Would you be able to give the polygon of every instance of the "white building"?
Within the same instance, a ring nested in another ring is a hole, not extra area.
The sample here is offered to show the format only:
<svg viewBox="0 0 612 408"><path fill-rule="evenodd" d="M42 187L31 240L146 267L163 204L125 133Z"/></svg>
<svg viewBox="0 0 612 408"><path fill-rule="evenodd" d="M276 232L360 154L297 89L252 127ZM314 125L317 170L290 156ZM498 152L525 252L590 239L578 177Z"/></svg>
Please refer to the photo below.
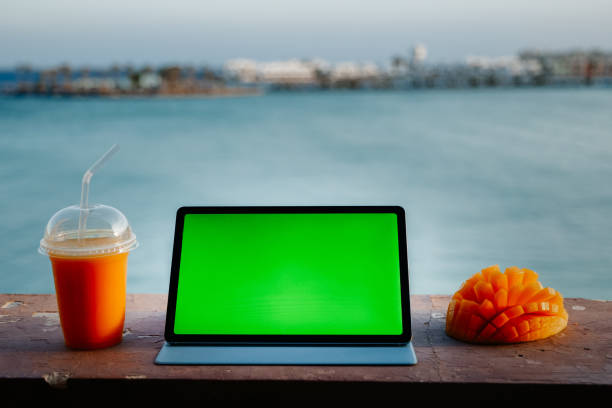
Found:
<svg viewBox="0 0 612 408"><path fill-rule="evenodd" d="M411 61L414 64L419 64L423 62L427 57L427 55L428 55L426 46L422 44L418 44L414 46L412 50Z"/></svg>
<svg viewBox="0 0 612 408"><path fill-rule="evenodd" d="M501 56L497 57L475 56L468 56L466 60L467 65L473 68L503 72L510 75L514 75L537 74L541 72L542 68L540 63L534 59L525 60L515 56Z"/></svg>
<svg viewBox="0 0 612 408"><path fill-rule="evenodd" d="M299 85L315 84L319 73L329 75L329 80L334 81L373 79L380 75L381 71L377 65L371 62L362 63L350 62L343 62L333 65L322 59L303 60L293 59L282 61L258 62L246 59L235 59L227 62L224 66L225 72L245 83L259 82L272 84Z"/></svg>
<svg viewBox="0 0 612 408"><path fill-rule="evenodd" d="M257 81L257 62L253 60L247 59L234 59L227 61L224 65L224 71L232 76L234 76L240 81L246 83L252 83Z"/></svg>
<svg viewBox="0 0 612 408"><path fill-rule="evenodd" d="M373 78L380 74L380 68L375 64L370 62L368 63L361 64L354 62L342 62L334 66L331 70L330 75L331 79L335 81L350 80L357 80Z"/></svg>
<svg viewBox="0 0 612 408"><path fill-rule="evenodd" d="M278 61L262 63L258 65L258 79L262 82L271 83L294 84L307 84L314 83L316 79L316 67L306 62L295 59L293 59L286 61Z"/></svg>

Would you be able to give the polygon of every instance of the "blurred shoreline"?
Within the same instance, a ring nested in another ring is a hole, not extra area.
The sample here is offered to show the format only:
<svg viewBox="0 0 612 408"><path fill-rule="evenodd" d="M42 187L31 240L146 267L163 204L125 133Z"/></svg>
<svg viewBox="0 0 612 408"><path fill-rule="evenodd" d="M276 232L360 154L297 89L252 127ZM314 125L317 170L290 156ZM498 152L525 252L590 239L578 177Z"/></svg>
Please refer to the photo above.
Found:
<svg viewBox="0 0 612 408"><path fill-rule="evenodd" d="M612 52L578 50L561 52L524 51L515 56L493 57L469 56L463 64L427 64L427 48L417 44L407 56L397 55L392 57L388 66L382 67L370 62L344 62L333 64L321 59L315 59L263 62L247 59L228 60L222 67L166 66L158 68L147 66L136 68L128 65L94 69L87 67L76 68L66 64L48 69L36 69L26 64L7 71L0 71L0 93L15 96L58 96L62 97L83 96L112 97L204 97L258 95L281 90L286 91L344 89L352 90L377 89L410 90L415 89L515 87L570 86L595 86L612 87Z"/></svg>

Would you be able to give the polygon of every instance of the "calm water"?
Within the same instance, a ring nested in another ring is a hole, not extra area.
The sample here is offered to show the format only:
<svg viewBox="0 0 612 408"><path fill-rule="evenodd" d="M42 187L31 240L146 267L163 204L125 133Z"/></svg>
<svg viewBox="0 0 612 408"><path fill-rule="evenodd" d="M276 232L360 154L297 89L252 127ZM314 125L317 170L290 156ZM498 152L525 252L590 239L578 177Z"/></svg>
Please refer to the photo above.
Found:
<svg viewBox="0 0 612 408"><path fill-rule="evenodd" d="M215 99L0 99L0 230L3 236L0 251L0 292L54 292L49 260L36 252L46 222L56 210L79 201L81 173L115 141L122 149L93 179L90 202L101 202L120 208L127 216L142 245L129 256L128 292L167 292L175 211L180 205L399 204L407 210L412 293L450 293L471 274L492 263L535 268L544 284L555 288L565 295L612 300L612 89L530 90L310 93L275 94L258 97Z"/></svg>

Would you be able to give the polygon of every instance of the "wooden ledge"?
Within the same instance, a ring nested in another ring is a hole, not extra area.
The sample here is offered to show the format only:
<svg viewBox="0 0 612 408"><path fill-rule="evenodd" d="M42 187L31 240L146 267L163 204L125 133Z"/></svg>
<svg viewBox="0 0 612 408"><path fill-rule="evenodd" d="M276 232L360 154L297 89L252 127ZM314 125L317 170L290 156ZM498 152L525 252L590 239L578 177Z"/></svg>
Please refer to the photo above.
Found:
<svg viewBox="0 0 612 408"><path fill-rule="evenodd" d="M447 336L444 331L446 309L450 296L419 295L411 296L413 339L419 364L411 367L397 366L155 366L153 361L162 344L167 297L163 295L128 294L124 340L120 345L98 351L72 351L64 346L54 295L28 295L0 294L0 389L5 399L52 398L62 402L84 398L103 389L120 391L128 399L130 394L140 402L145 396L158 402L168 398L198 399L245 399L249 401L262 396L266 401L286 402L300 394L299 401L318 398L363 401L396 395L411 399L406 393L427 393L429 400L454 401L460 396L495 401L502 395L507 401L529 395L530 402L540 397L544 401L610 396L612 392L612 302L571 298L564 301L570 317L568 328L549 339L515 345L485 346L462 343Z"/></svg>

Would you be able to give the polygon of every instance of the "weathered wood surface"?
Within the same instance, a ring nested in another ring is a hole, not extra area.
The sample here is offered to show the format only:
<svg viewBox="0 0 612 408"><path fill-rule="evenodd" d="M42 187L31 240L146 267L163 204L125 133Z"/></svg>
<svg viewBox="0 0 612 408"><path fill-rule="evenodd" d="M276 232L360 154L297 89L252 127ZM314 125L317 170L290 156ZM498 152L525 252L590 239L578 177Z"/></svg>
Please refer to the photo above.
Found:
<svg viewBox="0 0 612 408"><path fill-rule="evenodd" d="M568 327L556 336L535 342L500 346L466 344L450 338L444 333L445 313L449 296L411 296L413 339L419 363L415 366L158 366L152 363L163 342L163 332L167 296L146 294L128 295L124 341L119 345L98 351L73 351L64 346L55 295L1 295L0 299L0 386L17 386L20 382L62 388L79 381L120 381L132 384L146 381L177 380L215 384L227 395L236 384L256 384L263 390L265 383L393 384L407 386L423 385L430 388L436 385L526 385L593 386L587 389L609 394L612 390L612 302L581 299L565 299L565 305L570 317Z"/></svg>

